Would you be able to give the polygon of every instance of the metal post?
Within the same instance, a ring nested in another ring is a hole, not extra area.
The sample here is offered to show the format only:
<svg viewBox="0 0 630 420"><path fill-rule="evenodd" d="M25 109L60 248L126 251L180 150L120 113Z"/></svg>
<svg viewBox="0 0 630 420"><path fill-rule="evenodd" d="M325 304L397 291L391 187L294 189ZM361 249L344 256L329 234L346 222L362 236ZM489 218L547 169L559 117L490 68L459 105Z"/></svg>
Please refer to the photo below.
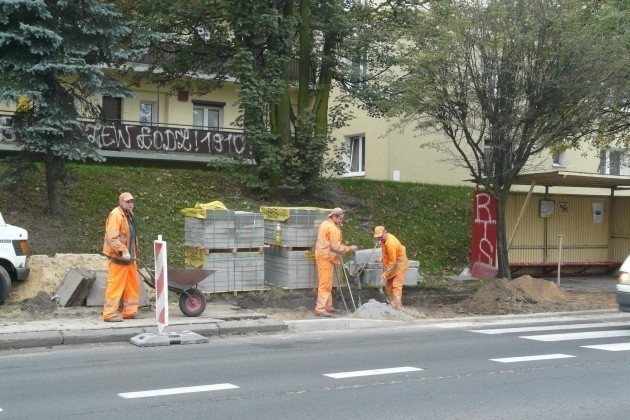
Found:
<svg viewBox="0 0 630 420"><path fill-rule="evenodd" d="M532 181L529 191L522 206L516 222L508 243L508 251L510 250L512 243L517 231L521 221L523 214L527 207L529 199L531 198L532 193L535 186L535 181Z"/></svg>
<svg viewBox="0 0 630 420"><path fill-rule="evenodd" d="M565 235L558 235L559 240L558 257L557 281L557 284L560 285L561 272L562 258L562 247L563 239Z"/></svg>

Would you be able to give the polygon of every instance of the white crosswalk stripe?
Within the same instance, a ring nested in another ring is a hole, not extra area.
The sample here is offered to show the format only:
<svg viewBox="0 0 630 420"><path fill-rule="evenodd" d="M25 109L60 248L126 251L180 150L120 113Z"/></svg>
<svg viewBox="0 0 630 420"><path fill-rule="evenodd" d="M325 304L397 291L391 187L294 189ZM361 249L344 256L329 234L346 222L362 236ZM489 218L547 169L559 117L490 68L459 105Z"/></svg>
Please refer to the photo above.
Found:
<svg viewBox="0 0 630 420"><path fill-rule="evenodd" d="M617 343L598 345L594 345L582 346L580 347L609 351L630 351L630 342L625 342L627 343Z"/></svg>
<svg viewBox="0 0 630 420"><path fill-rule="evenodd" d="M599 323L588 323L532 326L520 327L494 328L467 330L470 332L489 335L510 334L519 334L531 332L556 331L566 331L582 329L593 329L592 331L570 332L546 334L524 335L519 335L518 338L546 342L556 342L578 340L587 340L602 339L618 337L630 337L630 332L627 322L603 322ZM509 363L539 361L575 357L577 356L565 354L541 354L539 355L531 355L511 357L493 358L488 360L503 363ZM614 352L623 351L630 351L630 342L585 345L579 346L582 348ZM626 327L625 329L607 330L600 330L603 328L611 328L614 327Z"/></svg>
<svg viewBox="0 0 630 420"><path fill-rule="evenodd" d="M630 330L610 330L608 331L596 331L575 333L553 334L522 336L518 337L533 340L549 342L577 340L601 338L622 337L630 336Z"/></svg>
<svg viewBox="0 0 630 420"><path fill-rule="evenodd" d="M619 327L628 326L627 322L622 323L620 322L607 322L605 323L600 323L596 324L590 323L561 325L539 326L521 327L503 328L498 328L474 330L468 330L471 332L493 335L498 334L543 331L566 330L579 329L586 329L596 327L596 328Z"/></svg>
<svg viewBox="0 0 630 420"><path fill-rule="evenodd" d="M488 360L504 363L524 362L529 361L550 360L554 359L569 358L576 357L576 356L564 354L546 354L544 355L536 355L515 357L503 358L490 359Z"/></svg>

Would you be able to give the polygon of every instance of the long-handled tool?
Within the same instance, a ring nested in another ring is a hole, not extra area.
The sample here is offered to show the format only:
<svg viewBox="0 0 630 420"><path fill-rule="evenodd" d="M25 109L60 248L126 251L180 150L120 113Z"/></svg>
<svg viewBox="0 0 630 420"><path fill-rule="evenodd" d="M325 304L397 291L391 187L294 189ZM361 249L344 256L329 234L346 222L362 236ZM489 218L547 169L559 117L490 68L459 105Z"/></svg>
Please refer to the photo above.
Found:
<svg viewBox="0 0 630 420"><path fill-rule="evenodd" d="M390 304L390 302L388 298L384 292L383 287L383 281L381 278L379 290L380 293L383 297L387 303L388 304Z"/></svg>
<svg viewBox="0 0 630 420"><path fill-rule="evenodd" d="M343 292L340 280L339 281L338 270L335 266L334 270L334 274L335 278L337 281L337 285L338 285L343 304L346 312L347 313L349 312L348 309L347 305Z"/></svg>
<svg viewBox="0 0 630 420"><path fill-rule="evenodd" d="M353 258L354 264L348 268L348 274L356 280L358 285L358 302L360 307L362 305L361 298L361 281L360 276L367 264L370 262L375 251L378 246L378 241L375 241L374 246L368 258L363 264L359 265L356 262L356 253L357 252L353 253Z"/></svg>
<svg viewBox="0 0 630 420"><path fill-rule="evenodd" d="M356 312L356 306L352 292L346 268L345 268L342 263L342 268L344 273L344 277L346 281L346 284L348 288L348 292L350 296L353 308L353 311Z"/></svg>

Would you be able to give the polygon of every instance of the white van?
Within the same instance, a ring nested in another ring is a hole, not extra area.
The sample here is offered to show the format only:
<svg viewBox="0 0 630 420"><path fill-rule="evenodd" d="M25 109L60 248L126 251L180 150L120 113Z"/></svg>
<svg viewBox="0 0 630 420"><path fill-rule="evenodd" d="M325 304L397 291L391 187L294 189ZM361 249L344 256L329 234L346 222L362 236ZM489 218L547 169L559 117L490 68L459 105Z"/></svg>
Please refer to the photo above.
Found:
<svg viewBox="0 0 630 420"><path fill-rule="evenodd" d="M616 293L617 301L619 306L619 310L625 312L630 312L630 256L628 256L619 269L619 274L617 278L617 289Z"/></svg>
<svg viewBox="0 0 630 420"><path fill-rule="evenodd" d="M27 279L30 271L26 264L26 257L28 253L28 234L25 229L5 223L1 213L0 214L0 305L4 302L10 291L12 281L22 281Z"/></svg>

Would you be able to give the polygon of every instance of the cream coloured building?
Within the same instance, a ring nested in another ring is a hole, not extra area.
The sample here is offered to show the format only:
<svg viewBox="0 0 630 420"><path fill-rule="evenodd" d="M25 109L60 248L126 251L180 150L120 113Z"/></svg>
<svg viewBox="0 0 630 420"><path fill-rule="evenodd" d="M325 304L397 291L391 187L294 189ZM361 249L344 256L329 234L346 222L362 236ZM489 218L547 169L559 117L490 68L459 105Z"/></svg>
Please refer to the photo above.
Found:
<svg viewBox="0 0 630 420"><path fill-rule="evenodd" d="M94 98L102 103L106 118L110 123L104 125L92 124L88 127L91 141L107 156L185 161L207 161L228 150L245 153L243 134L235 122L240 113L236 104L238 97L234 82L227 82L223 87L202 96L197 96L186 91L178 91L145 83L133 88L135 95L133 99L113 98ZM369 117L362 109L351 110L354 117L347 126L333 132L333 136L351 152L345 158L347 172L344 177L449 185L470 185L470 175L465 168L457 165L451 156L425 145L440 138L440 133L421 133L411 126L403 127L395 120ZM591 173L630 174L630 170L619 157L619 151L613 150L606 151L602 160L600 151L586 147L581 150L568 150L557 156L539 155L526 171L543 172L556 170ZM11 137L1 126L10 124L13 108L12 104L0 104L0 150L9 150L15 147ZM527 187L514 186L515 191L527 191ZM578 193L597 193L581 189ZM331 104L336 100L333 93ZM543 191L539 186L534 191Z"/></svg>

